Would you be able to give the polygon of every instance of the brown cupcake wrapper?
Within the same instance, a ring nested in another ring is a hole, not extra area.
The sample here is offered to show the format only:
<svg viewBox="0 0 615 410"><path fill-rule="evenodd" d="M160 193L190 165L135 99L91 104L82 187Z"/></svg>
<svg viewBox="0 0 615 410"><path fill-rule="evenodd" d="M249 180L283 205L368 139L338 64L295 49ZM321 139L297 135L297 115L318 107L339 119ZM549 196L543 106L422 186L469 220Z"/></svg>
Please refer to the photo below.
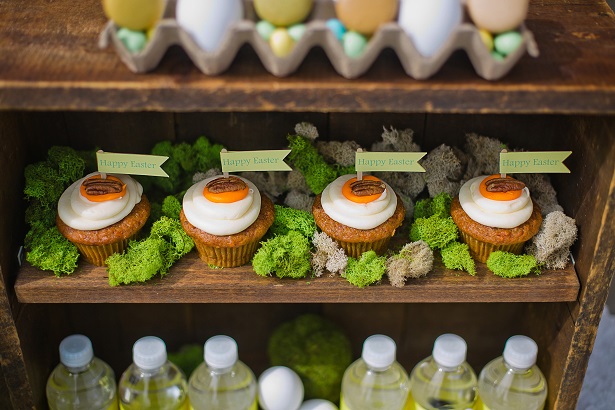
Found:
<svg viewBox="0 0 615 410"><path fill-rule="evenodd" d="M129 241L135 239L138 232L128 238L117 241L110 244L100 245L89 245L72 242L78 249L81 255L90 263L99 266L105 266L105 260L114 253L122 253L128 246Z"/></svg>
<svg viewBox="0 0 615 410"><path fill-rule="evenodd" d="M470 252L473 258L478 261L484 263L486 262L492 252L499 251L509 252L518 255L522 253L526 242L522 242L510 244L503 244L499 245L477 240L468 234L460 231L460 236L463 242L467 244Z"/></svg>
<svg viewBox="0 0 615 410"><path fill-rule="evenodd" d="M379 256L386 252L389 243L391 238L387 237L373 242L347 242L339 240L333 238L344 250L349 257L358 258L365 252L372 250L376 252Z"/></svg>
<svg viewBox="0 0 615 410"><path fill-rule="evenodd" d="M256 240L237 247L219 247L207 245L197 239L193 238L200 257L205 263L219 267L228 268L241 266L247 264L255 253L259 244L260 238Z"/></svg>

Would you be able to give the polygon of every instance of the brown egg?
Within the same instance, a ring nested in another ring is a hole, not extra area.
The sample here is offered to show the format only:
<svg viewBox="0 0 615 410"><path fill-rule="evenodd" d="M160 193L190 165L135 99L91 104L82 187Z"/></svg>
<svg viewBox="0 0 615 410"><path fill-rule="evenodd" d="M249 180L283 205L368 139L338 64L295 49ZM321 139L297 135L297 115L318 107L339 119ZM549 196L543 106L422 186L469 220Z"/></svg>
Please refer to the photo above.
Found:
<svg viewBox="0 0 615 410"><path fill-rule="evenodd" d="M472 20L477 27L493 33L499 33L515 29L524 21L527 15L529 0L467 0L467 6L468 12Z"/></svg>
<svg viewBox="0 0 615 410"><path fill-rule="evenodd" d="M397 14L398 4L398 0L338 0L335 5L337 17L344 25L349 30L356 31L363 34L368 35L374 34L380 25L394 20Z"/></svg>

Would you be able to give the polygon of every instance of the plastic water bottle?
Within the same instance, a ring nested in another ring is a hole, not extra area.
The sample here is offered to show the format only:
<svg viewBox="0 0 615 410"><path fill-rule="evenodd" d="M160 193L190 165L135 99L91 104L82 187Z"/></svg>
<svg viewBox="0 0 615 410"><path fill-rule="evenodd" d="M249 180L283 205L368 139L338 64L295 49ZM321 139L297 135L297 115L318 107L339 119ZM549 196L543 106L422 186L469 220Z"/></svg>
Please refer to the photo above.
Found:
<svg viewBox="0 0 615 410"><path fill-rule="evenodd" d="M341 398L341 410L403 410L406 402L409 390L407 372L396 360L396 343L386 335L374 335L369 337L364 341L361 358L352 363L346 370L342 379Z"/></svg>
<svg viewBox="0 0 615 410"><path fill-rule="evenodd" d="M184 374L177 366L167 360L166 344L160 339L152 336L147 336L136 341L133 347L133 362L122 375L119 383L120 409L125 410L147 409L166 410L188 410L187 389L187 382Z"/></svg>
<svg viewBox="0 0 615 410"><path fill-rule="evenodd" d="M477 378L473 369L466 361L467 345L462 337L452 334L443 334L436 339L433 348L432 355L418 363L411 372L410 380L411 392L417 410L446 409L465 410L474 408L477 394Z"/></svg>
<svg viewBox="0 0 615 410"><path fill-rule="evenodd" d="M67 337L59 344L60 363L52 372L47 383L46 392L49 408L53 410L117 410L116 382L113 370L105 362L94 356L91 342L89 338L83 335L76 334Z"/></svg>
<svg viewBox="0 0 615 410"><path fill-rule="evenodd" d="M485 410L543 410L547 395L547 383L545 377L536 365L536 360L538 348L534 340L525 336L518 335L512 337L506 342L503 355L489 362L482 370L479 377L478 388L480 399Z"/></svg>
<svg viewBox="0 0 615 410"><path fill-rule="evenodd" d="M204 346L204 363L200 364L191 375L188 386L188 391L191 409L198 410L257 410L256 389L256 377L249 367L238 359L238 350L236 341L229 336L219 335L208 339Z"/></svg>

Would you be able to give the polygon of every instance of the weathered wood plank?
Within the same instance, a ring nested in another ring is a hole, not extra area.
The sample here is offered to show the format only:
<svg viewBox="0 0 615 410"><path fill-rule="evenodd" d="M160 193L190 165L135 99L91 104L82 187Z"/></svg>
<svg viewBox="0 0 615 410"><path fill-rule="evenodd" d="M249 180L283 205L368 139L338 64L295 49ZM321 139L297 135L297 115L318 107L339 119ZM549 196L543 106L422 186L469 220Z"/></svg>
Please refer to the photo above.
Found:
<svg viewBox="0 0 615 410"><path fill-rule="evenodd" d="M106 23L99 0L69 1L30 1L27 8L15 0L3 2L3 12L0 18L0 54L11 57L0 60L0 108L89 110L234 111L425 112L513 112L576 113L615 112L615 59L606 57L615 54L615 17L604 1L582 2L532 2L527 22L528 27L533 31L542 54L540 58L523 57L504 79L490 83L477 76L464 53L455 53L438 74L426 81L417 81L407 76L393 52L385 51L371 69L359 79L347 80L337 74L321 50L313 50L296 73L286 78L277 78L267 73L251 48L244 47L227 73L213 77L202 74L179 48L171 49L156 70L147 74L132 74L112 49L99 50L96 45L98 35Z"/></svg>
<svg viewBox="0 0 615 410"><path fill-rule="evenodd" d="M250 266L218 270L209 268L193 252L179 260L165 278L156 278L144 284L116 287L109 287L107 270L83 262L74 274L60 278L26 265L21 269L15 288L19 301L23 303L255 303L360 303L460 302L524 302L535 301L548 302L576 300L579 286L575 271L570 265L566 270L546 271L538 276L509 280L494 276L483 264L477 264L477 276L470 276L465 273L447 270L438 262L432 272L425 278L408 281L403 288L391 287L386 279L379 285L359 289L340 277L326 277L298 280L284 280L256 275Z"/></svg>

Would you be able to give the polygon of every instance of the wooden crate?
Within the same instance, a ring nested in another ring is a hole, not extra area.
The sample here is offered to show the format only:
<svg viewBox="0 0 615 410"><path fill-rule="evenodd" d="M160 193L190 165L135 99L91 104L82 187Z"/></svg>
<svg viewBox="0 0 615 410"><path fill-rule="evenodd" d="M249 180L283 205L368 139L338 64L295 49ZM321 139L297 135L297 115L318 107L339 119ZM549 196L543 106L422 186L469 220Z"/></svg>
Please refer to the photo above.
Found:
<svg viewBox="0 0 615 410"><path fill-rule="evenodd" d="M615 37L615 18L603 1L532 2L528 24L544 54L537 60L526 58L501 82L489 83L475 76L465 55L455 55L433 79L423 82L408 79L393 55L385 53L364 78L348 82L335 74L320 51L313 51L295 76L279 80L265 72L250 49L244 49L229 72L219 77L207 77L194 68L180 50L171 50L158 69L149 75L130 74L112 51L99 51L93 47L104 20L98 1L32 1L26 6L15 0L3 2L5 12L0 17L0 55L11 56L0 61L0 161L3 171L0 177L0 270L0 350L4 383L0 382L0 408L45 408L44 386L49 373L58 360L57 345L64 336L77 331L91 336L97 355L108 361L119 375L129 363L132 343L140 336L153 333L165 338L171 351L188 342L202 343L211 334L227 333L238 339L241 357L259 373L267 366L266 340L274 326L303 312L318 312L335 321L350 335L356 356L365 337L378 331L391 335L399 344L399 360L409 371L416 362L429 354L434 338L445 332L457 332L468 341L470 362L478 372L487 361L501 353L505 339L516 333L528 334L539 343L539 364L549 379L549 409L574 409L614 269L615 225L615 46L602 40ZM494 277L481 265L475 278L437 267L430 276L397 289L385 284L360 290L337 278L292 281L258 277L247 267L210 272L191 254L181 260L166 279L156 279L144 285L109 288L104 269L82 265L74 275L59 279L27 266L19 267L16 256L24 235L23 169L27 164L42 159L50 145L68 145L82 150L104 145L105 150L147 153L158 140L192 141L202 134L233 149L268 149L285 147L287 135L298 121L310 121L318 127L324 140L354 139L366 145L379 138L383 126L413 129L423 150L430 150L442 143L461 145L466 132L477 132L529 150L573 150L566 163L573 173L552 176L561 204L579 225L579 239L572 250L576 266L518 280L505 280Z"/></svg>

